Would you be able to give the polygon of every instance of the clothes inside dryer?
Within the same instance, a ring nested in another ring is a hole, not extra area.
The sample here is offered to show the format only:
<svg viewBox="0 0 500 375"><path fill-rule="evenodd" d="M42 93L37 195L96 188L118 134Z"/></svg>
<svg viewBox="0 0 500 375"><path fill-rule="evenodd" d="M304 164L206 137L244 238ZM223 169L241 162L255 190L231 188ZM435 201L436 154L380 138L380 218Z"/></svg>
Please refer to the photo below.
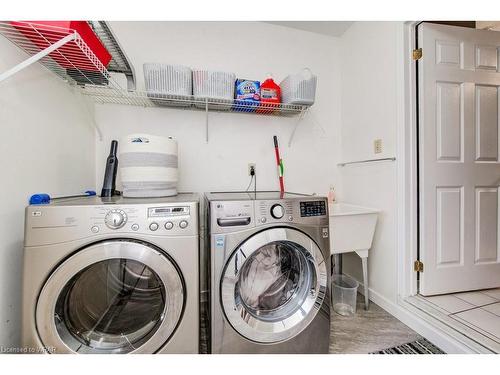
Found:
<svg viewBox="0 0 500 375"><path fill-rule="evenodd" d="M65 342L75 352L92 350L102 352L127 353L140 346L152 336L161 322L165 306L166 292L162 281L154 271L145 265L137 261L129 259L109 259L91 265L74 276L63 290L57 301L55 315L56 327L61 337Z"/></svg>
<svg viewBox="0 0 500 375"><path fill-rule="evenodd" d="M253 315L264 320L277 320L285 318L296 310L302 303L306 296L311 283L311 272L303 249L297 244L287 241L276 241L268 244L255 251L243 264L236 289L239 293L242 301L248 311Z"/></svg>

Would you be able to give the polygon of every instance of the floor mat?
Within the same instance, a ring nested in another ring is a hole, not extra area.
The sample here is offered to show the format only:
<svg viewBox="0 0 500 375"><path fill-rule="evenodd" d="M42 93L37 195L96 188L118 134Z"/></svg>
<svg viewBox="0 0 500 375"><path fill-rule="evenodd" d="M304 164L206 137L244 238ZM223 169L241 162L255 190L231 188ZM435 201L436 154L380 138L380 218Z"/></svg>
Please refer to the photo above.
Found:
<svg viewBox="0 0 500 375"><path fill-rule="evenodd" d="M371 353L372 354L445 354L442 350L434 345L426 339L423 338L418 340L405 344L386 349L379 351Z"/></svg>

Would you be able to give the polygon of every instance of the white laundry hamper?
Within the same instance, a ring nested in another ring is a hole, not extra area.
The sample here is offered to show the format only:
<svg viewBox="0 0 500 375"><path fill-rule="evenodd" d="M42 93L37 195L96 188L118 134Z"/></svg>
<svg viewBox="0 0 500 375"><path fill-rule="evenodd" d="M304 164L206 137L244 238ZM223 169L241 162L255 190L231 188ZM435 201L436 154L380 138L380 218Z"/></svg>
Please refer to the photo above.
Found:
<svg viewBox="0 0 500 375"><path fill-rule="evenodd" d="M164 197L177 195L178 171L178 143L171 137L164 137L145 134L132 134L122 138L119 148L120 152L119 159L119 166L122 185L122 195L125 197L143 198L156 197Z"/></svg>

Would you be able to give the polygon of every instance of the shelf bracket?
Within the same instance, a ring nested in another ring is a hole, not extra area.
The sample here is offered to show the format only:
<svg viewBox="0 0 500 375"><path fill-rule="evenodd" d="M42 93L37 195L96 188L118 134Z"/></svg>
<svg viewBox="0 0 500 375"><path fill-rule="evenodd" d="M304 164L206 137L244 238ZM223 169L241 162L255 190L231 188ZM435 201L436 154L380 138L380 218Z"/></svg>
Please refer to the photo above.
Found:
<svg viewBox="0 0 500 375"><path fill-rule="evenodd" d="M205 132L206 130L205 139L206 143L208 144L209 140L209 120L208 103L208 98L206 98L205 101L205 118L206 116L205 123L205 128L206 126Z"/></svg>
<svg viewBox="0 0 500 375"><path fill-rule="evenodd" d="M301 111L297 120L295 124L292 132L289 139L288 143L288 147L291 147L295 134L299 124L302 120L304 118L305 114L308 110L309 109L306 109Z"/></svg>
<svg viewBox="0 0 500 375"><path fill-rule="evenodd" d="M48 47L44 49L20 63L5 72L0 75L0 83L20 71L37 62L51 53L64 45L69 42L77 38L77 33L71 33Z"/></svg>

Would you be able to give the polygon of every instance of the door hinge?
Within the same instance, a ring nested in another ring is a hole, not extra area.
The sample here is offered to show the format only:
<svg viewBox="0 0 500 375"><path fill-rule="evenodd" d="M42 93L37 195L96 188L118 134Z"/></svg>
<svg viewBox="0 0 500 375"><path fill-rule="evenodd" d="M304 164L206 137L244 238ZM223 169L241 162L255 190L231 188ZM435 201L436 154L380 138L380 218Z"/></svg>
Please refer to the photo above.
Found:
<svg viewBox="0 0 500 375"><path fill-rule="evenodd" d="M417 272L423 272L424 268L424 266L423 262L422 262L418 260L417 259L414 263L414 271Z"/></svg>
<svg viewBox="0 0 500 375"><path fill-rule="evenodd" d="M412 52L412 56L413 60L420 60L418 59L422 58L422 48L417 48L419 49L414 49Z"/></svg>

